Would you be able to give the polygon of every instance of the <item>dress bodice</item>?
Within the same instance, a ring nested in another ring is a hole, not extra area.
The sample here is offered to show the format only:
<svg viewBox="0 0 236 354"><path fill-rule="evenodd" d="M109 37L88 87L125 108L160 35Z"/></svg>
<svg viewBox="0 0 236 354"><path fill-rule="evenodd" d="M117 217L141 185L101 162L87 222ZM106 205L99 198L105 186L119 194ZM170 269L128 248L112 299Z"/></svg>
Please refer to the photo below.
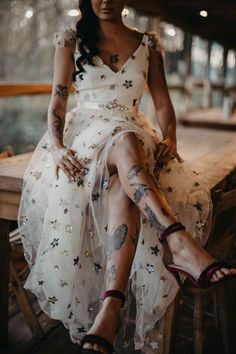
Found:
<svg viewBox="0 0 236 354"><path fill-rule="evenodd" d="M97 55L94 57L93 61L95 65L93 66L86 63L82 65L85 71L76 75L76 81L74 82L75 90L75 97L77 102L95 103L104 104L115 101L122 105L127 106L138 107L146 85L148 75L149 59L149 47L153 47L153 44L157 43L156 32L145 32L139 45L135 51L133 52L119 71L115 72ZM81 54L77 44L75 32L71 29L67 29L55 34L55 39L54 44L62 46L66 45L66 43L71 43L76 42L74 56L75 62ZM76 72L78 69L76 66Z"/></svg>
<svg viewBox="0 0 236 354"><path fill-rule="evenodd" d="M148 72L148 56L147 35L144 34L140 44L137 49L133 52L119 71L115 72L106 64L103 61L99 56L96 56L94 61L95 66L84 64L83 66L86 72L77 75L75 85L76 89L75 94L77 102L84 101L89 102L104 103L111 102L115 100L126 106L138 106L144 91ZM80 54L77 48L74 55L76 60Z"/></svg>

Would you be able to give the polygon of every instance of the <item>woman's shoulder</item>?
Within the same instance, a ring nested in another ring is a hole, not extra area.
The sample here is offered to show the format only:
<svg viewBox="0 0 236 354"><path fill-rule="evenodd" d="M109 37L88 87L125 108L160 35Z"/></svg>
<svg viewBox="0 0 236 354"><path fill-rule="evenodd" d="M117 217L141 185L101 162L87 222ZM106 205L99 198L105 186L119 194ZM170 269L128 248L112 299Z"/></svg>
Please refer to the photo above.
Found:
<svg viewBox="0 0 236 354"><path fill-rule="evenodd" d="M60 31L54 32L54 36L53 41L54 46L64 47L67 46L73 47L76 45L77 37L76 32L74 29L70 28L66 28Z"/></svg>
<svg viewBox="0 0 236 354"><path fill-rule="evenodd" d="M147 31L146 33L148 38L148 42L147 43L150 48L155 50L158 51L162 51L161 44L160 44L161 42L159 34L158 35L157 31Z"/></svg>
<svg viewBox="0 0 236 354"><path fill-rule="evenodd" d="M147 30L143 32L139 30L135 27L132 27L132 30L137 37L141 38L144 36L146 36L147 40L147 45L151 48L159 51L163 51L162 50L160 43L160 37L157 31L147 31Z"/></svg>

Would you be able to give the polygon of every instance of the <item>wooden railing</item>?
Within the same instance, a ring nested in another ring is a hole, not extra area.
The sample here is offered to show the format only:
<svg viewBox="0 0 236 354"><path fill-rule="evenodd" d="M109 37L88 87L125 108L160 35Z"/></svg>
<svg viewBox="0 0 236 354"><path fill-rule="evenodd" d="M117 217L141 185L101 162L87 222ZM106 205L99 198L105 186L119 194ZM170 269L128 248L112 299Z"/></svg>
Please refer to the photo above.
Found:
<svg viewBox="0 0 236 354"><path fill-rule="evenodd" d="M0 97L20 96L25 95L34 95L51 94L52 89L52 85L50 84L32 83L34 84L28 83L24 83L26 84L19 83L21 84L0 84ZM73 87L71 87L71 92L73 92Z"/></svg>
<svg viewBox="0 0 236 354"><path fill-rule="evenodd" d="M36 83L21 83L19 84L0 84L0 97L22 96L23 95L34 95L51 94L52 89L52 85L50 84ZM222 85L217 85L213 84L211 85L212 89L222 90L224 92L236 92L236 86L232 86L227 88ZM176 91L187 92L185 87L181 84L177 85L169 84L168 87L170 91ZM74 90L73 86L71 86L70 91L71 92L75 91Z"/></svg>

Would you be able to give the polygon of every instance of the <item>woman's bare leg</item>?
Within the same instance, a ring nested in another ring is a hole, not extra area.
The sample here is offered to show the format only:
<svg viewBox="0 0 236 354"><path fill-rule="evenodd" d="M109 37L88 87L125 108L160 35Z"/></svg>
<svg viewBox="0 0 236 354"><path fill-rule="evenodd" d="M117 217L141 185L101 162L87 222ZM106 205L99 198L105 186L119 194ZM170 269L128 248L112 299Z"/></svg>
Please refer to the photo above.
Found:
<svg viewBox="0 0 236 354"><path fill-rule="evenodd" d="M121 185L118 175L114 174L110 179L110 183L108 197L108 205L109 215L108 230L109 236L108 255L106 279L106 290L117 290L124 292L126 288L137 244L140 226L140 211L125 193ZM104 300L100 311L93 325L88 333L93 334L100 335L106 339L111 343L113 343L116 335L116 330L119 325L119 320L121 305L121 300L111 297L109 297ZM86 349L95 349L107 354L106 350L102 346L86 343L83 347Z"/></svg>
<svg viewBox="0 0 236 354"><path fill-rule="evenodd" d="M122 187L129 198L138 206L140 210L147 218L152 226L156 228L157 232L160 233L168 226L177 221L176 220L164 196L155 184L153 177L149 174L147 169L148 161L144 150L142 144L136 135L128 132L117 138L109 157L108 164L109 168L113 171L116 169L118 173ZM169 246L173 256L173 260L175 264L183 267L193 275L197 279L204 268L216 260L208 254L190 235L187 231L181 231L174 232L167 240ZM227 269L223 268L212 275L212 281L215 281L231 272Z"/></svg>

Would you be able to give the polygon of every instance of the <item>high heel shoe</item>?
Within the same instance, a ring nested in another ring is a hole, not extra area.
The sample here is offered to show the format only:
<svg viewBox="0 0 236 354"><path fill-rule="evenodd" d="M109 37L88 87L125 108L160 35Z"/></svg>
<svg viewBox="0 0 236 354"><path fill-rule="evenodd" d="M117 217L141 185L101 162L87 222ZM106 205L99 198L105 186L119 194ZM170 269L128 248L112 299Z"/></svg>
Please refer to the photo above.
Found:
<svg viewBox="0 0 236 354"><path fill-rule="evenodd" d="M80 349L79 353L82 354L102 354L101 352L93 349L84 349L83 347L85 343L101 345L109 354L111 354L115 351L114 347L111 343L101 336L99 335L89 334L84 336L80 342L80 346L79 344ZM108 297L115 297L121 300L122 304L121 303L121 308L123 308L125 303L125 295L121 292L117 290L109 290L104 292L103 300ZM118 327L117 331L117 333L119 329Z"/></svg>
<svg viewBox="0 0 236 354"><path fill-rule="evenodd" d="M226 275L222 278L217 281L212 282L211 280L214 273L219 270L223 268L232 269L232 266L224 262L220 261L214 261L201 272L200 276L196 279L190 274L180 266L173 264L164 264L167 269L175 278L181 290L184 297L186 298L187 296L183 282L180 277L180 273L186 276L197 286L201 288L206 288L215 284L221 281L225 280L225 278L233 277L236 278L236 274L230 274ZM164 247L167 243L166 238L173 233L181 230L185 230L185 228L180 222L176 222L167 227L160 236L159 240L160 240Z"/></svg>

